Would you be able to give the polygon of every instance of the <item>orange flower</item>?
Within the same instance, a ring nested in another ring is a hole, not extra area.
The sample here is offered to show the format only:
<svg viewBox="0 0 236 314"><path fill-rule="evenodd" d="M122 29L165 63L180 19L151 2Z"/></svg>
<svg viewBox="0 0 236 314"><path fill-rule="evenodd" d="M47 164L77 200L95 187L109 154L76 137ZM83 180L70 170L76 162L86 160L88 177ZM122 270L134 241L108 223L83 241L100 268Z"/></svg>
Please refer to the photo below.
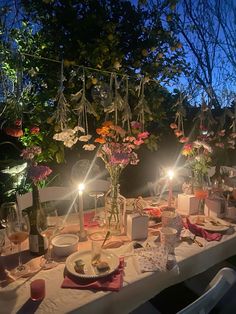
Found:
<svg viewBox="0 0 236 314"><path fill-rule="evenodd" d="M193 147L191 143L187 143L189 144L185 144L182 151L182 155L187 156L191 155L193 151Z"/></svg>
<svg viewBox="0 0 236 314"><path fill-rule="evenodd" d="M106 140L103 138L97 138L96 137L95 142L102 144L106 143Z"/></svg>
<svg viewBox="0 0 236 314"><path fill-rule="evenodd" d="M97 134L100 135L106 136L109 132L109 127L102 126L104 127L96 129Z"/></svg>
<svg viewBox="0 0 236 314"><path fill-rule="evenodd" d="M20 128L7 127L5 130L5 133L10 136L14 137L18 137L16 138L23 136L23 130Z"/></svg>
<svg viewBox="0 0 236 314"><path fill-rule="evenodd" d="M105 127L109 127L114 124L110 121L106 121L101 125Z"/></svg>
<svg viewBox="0 0 236 314"><path fill-rule="evenodd" d="M177 137L179 137L183 135L183 131L179 130L180 129L175 129L175 131L174 132Z"/></svg>

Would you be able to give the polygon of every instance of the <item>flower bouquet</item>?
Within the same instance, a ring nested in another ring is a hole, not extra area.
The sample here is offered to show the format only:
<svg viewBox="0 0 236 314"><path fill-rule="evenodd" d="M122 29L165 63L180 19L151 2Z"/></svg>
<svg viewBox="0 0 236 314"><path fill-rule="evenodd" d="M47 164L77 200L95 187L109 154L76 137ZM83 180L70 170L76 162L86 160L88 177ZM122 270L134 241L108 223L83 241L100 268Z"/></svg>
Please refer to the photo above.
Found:
<svg viewBox="0 0 236 314"><path fill-rule="evenodd" d="M114 233L120 233L122 228L122 216L125 209L125 199L119 194L119 181L121 173L126 166L130 164L135 166L139 161L136 151L147 139L150 133L146 132L141 132L142 125L138 122L131 122L131 131L129 134L124 129L117 125L115 125L110 121L106 121L96 131L99 136L94 142L102 144L101 145L97 155L105 162L105 166L109 173L111 181L111 187L106 196L105 202L106 220L107 227Z"/></svg>
<svg viewBox="0 0 236 314"><path fill-rule="evenodd" d="M192 174L192 185L194 194L199 201L199 213L204 213L205 200L208 196L208 184L209 182L208 173L211 163L211 158L212 150L210 146L206 143L202 141L193 141L195 142L185 144L181 153L188 158L187 163L191 170Z"/></svg>

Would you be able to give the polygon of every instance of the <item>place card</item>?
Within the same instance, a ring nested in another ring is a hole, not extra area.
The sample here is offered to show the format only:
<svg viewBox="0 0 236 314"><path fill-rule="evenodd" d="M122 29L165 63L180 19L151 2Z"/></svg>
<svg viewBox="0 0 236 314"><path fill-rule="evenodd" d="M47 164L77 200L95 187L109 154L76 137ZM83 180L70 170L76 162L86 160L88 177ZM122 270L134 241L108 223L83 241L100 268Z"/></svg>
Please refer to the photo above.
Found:
<svg viewBox="0 0 236 314"><path fill-rule="evenodd" d="M178 212L183 215L193 215L198 214L199 206L199 201L192 193L191 195L182 193L183 194L178 194L178 198L177 211Z"/></svg>
<svg viewBox="0 0 236 314"><path fill-rule="evenodd" d="M132 214L128 214L127 217L127 235L130 239L131 240L143 240L147 238L148 234L148 221L149 219L147 215Z"/></svg>

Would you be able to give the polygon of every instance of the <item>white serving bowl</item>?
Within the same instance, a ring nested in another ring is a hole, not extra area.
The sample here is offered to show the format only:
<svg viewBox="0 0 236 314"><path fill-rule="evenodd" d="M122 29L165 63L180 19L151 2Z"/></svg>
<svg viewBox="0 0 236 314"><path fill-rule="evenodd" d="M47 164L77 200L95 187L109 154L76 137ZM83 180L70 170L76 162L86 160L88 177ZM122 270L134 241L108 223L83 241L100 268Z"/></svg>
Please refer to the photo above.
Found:
<svg viewBox="0 0 236 314"><path fill-rule="evenodd" d="M67 256L77 251L78 247L78 243L79 239L77 235L73 234L61 234L56 236L52 239L52 241L53 251L56 256L61 257Z"/></svg>

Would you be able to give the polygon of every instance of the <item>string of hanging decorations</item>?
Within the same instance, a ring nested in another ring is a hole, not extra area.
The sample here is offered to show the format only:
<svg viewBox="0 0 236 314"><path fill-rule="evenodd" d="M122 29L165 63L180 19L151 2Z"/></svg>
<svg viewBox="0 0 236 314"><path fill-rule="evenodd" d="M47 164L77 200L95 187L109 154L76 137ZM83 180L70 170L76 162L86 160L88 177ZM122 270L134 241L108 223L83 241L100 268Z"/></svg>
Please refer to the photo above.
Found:
<svg viewBox="0 0 236 314"><path fill-rule="evenodd" d="M144 77L139 74L135 75L129 75L75 64L71 65L72 69L77 68L77 70L72 70L72 78L82 72L79 78L82 88L77 92L70 95L70 99L64 94L65 88L64 82L65 80L64 71L66 60L58 60L27 53L20 53L20 58L28 57L56 63L60 65L60 84L58 88L57 93L54 98L54 102L56 105L56 109L51 119L60 127L61 130L68 128L68 118L71 113L75 114L77 116L78 124L84 128L87 134L89 134L88 115L92 115L98 120L99 116L94 107L94 100L98 102L99 99L99 109L102 108L105 115L105 120L112 119L116 125L119 123L128 130L130 130L130 123L132 119L132 113L135 117L136 120L142 123L143 129L145 126L145 115L151 116L152 113L145 98L145 84L149 82L154 82L159 85L158 80L152 79L148 77ZM93 102L86 96L86 82L89 72L95 72L110 77L109 82L100 82L95 79L91 90L91 94ZM139 83L135 91L137 96L137 105L134 105L133 113L129 103L129 80L132 79ZM71 103L73 107L69 107Z"/></svg>

